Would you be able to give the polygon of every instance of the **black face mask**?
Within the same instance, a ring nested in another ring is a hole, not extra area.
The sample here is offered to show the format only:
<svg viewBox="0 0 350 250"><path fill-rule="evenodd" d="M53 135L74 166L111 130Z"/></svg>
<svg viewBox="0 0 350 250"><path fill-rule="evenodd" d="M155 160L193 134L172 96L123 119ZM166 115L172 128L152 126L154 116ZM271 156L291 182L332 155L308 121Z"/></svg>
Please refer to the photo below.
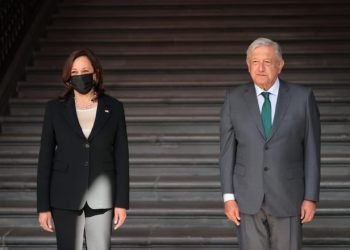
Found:
<svg viewBox="0 0 350 250"><path fill-rule="evenodd" d="M88 73L90 74L77 75L71 76L70 81L70 83L75 90L84 95L88 93L94 86L95 85L95 81L93 79L93 73Z"/></svg>

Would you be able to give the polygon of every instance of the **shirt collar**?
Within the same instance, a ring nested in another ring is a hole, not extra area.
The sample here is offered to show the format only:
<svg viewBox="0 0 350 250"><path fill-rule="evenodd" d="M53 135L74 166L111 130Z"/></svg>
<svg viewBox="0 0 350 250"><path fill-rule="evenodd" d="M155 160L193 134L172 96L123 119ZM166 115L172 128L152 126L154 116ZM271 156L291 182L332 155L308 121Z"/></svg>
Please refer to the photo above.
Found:
<svg viewBox="0 0 350 250"><path fill-rule="evenodd" d="M270 88L270 89L266 91L267 92L268 92L273 95L277 96L278 94L280 83L278 77L275 82ZM263 92L265 92L265 91L266 90L264 90L258 86L259 85L254 84L257 96L258 96Z"/></svg>

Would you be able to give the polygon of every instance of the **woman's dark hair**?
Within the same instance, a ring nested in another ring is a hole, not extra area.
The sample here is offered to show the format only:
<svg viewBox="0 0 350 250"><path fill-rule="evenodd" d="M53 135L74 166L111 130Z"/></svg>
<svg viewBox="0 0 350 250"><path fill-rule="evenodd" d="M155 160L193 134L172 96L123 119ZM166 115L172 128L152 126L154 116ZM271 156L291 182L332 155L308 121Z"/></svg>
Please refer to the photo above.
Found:
<svg viewBox="0 0 350 250"><path fill-rule="evenodd" d="M62 78L64 84L65 90L64 94L59 98L65 100L73 93L73 88L70 83L71 73L72 67L74 62L76 58L83 56L86 56L90 61L94 70L94 72L96 75L96 85L94 86L94 90L96 94L96 95L93 100L97 100L99 96L103 94L105 90L103 84L103 72L102 67L99 60L95 54L91 49L85 48L84 49L73 51L68 57L65 62L63 67Z"/></svg>

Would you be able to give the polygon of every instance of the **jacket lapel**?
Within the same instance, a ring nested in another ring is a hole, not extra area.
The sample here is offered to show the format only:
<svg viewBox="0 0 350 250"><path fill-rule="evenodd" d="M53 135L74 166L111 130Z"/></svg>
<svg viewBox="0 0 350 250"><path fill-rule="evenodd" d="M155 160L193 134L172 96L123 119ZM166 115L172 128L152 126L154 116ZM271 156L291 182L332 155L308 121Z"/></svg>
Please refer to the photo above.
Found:
<svg viewBox="0 0 350 250"><path fill-rule="evenodd" d="M262 137L265 138L263 128L260 114L259 107L256 94L255 88L253 83L248 83L247 86L244 96L246 103L249 109L253 119L257 127L257 128L260 132Z"/></svg>
<svg viewBox="0 0 350 250"><path fill-rule="evenodd" d="M280 80L280 84L277 102L276 105L276 109L273 123L270 134L269 135L267 139L267 141L269 141L275 133L280 125L287 110L290 102L290 97L288 85L284 83L284 82Z"/></svg>
<svg viewBox="0 0 350 250"><path fill-rule="evenodd" d="M72 128L74 132L78 134L80 137L85 138L77 117L76 109L73 96L70 96L66 103L66 110L67 116L64 117L66 117L68 122Z"/></svg>
<svg viewBox="0 0 350 250"><path fill-rule="evenodd" d="M107 104L106 105L105 100L103 96L100 96L98 100L98 103L96 117L92 130L89 137L88 138L89 141L93 139L94 135L95 137L96 135L105 124L107 122L111 115L111 111Z"/></svg>

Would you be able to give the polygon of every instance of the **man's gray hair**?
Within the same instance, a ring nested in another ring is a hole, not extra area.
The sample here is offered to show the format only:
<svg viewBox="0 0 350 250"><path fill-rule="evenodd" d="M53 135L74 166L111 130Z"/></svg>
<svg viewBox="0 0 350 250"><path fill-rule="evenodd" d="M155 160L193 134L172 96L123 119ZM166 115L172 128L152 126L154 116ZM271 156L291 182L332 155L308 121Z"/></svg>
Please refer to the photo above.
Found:
<svg viewBox="0 0 350 250"><path fill-rule="evenodd" d="M283 60L282 54L282 50L279 44L270 39L261 37L253 41L249 46L246 52L246 59L248 60L250 55L253 50L259 47L266 46L272 46L275 51L275 53L278 59Z"/></svg>

